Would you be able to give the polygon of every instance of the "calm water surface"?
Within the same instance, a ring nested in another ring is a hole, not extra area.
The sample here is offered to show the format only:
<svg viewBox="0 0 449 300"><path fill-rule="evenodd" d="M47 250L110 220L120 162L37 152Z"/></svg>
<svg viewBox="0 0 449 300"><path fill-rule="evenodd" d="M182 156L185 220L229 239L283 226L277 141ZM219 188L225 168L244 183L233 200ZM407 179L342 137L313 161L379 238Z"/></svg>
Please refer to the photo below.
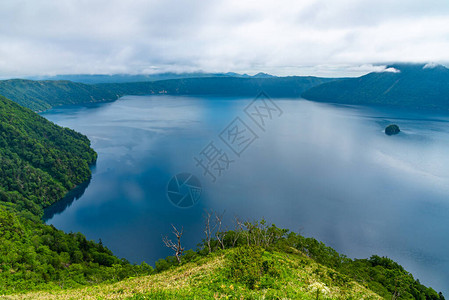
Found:
<svg viewBox="0 0 449 300"><path fill-rule="evenodd" d="M283 115L275 112L262 131L243 111L252 99L151 96L146 97L128 96L115 102L56 108L41 114L46 118L60 125L72 128L88 136L99 155L91 181L72 192L69 197L46 210L47 223L65 231L82 232L90 239L101 240L117 255L137 263L144 260L150 263L171 253L162 245L161 234L171 234L170 223L184 227L186 248L195 248L202 238L202 216L204 209L222 210L230 221L235 215L252 220L264 217L272 223L316 238L350 257L363 258L376 254L393 258L415 275L421 282L449 295L449 115L374 108L321 104L300 100L275 100ZM172 176L181 172L190 172L200 180L203 188L199 202L191 208L181 209L170 203L166 194L167 184ZM233 161L214 183L193 160L210 142L228 154L228 158ZM220 138L220 134L238 116L258 137L238 156L232 152ZM382 131L392 121L402 128L400 135L388 137Z"/></svg>

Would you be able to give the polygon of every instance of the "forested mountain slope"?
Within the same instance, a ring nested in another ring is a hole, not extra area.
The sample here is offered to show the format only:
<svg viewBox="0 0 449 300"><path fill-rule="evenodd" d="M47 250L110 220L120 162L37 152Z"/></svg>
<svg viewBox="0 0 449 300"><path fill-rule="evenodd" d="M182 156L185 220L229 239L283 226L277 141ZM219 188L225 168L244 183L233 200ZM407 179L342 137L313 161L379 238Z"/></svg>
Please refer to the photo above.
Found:
<svg viewBox="0 0 449 300"><path fill-rule="evenodd" d="M72 287L112 280L117 280L133 275L151 273L151 268L147 265L137 266L131 265L125 260L118 259L103 245L88 240L81 234L67 234L43 223L40 218L44 208L63 197L67 191L91 177L89 165L95 163L97 154L90 147L90 142L85 136L70 129L58 126L28 109L0 96L0 294L16 292L27 290Z"/></svg>
<svg viewBox="0 0 449 300"><path fill-rule="evenodd" d="M311 87L332 80L332 79L312 77L269 77L257 78L223 77L190 78L140 82L95 84L86 84L67 81L37 81L18 79L0 81L0 94L22 105L35 111L42 111L55 106L73 104L107 101L112 101L124 95L150 95L157 94L190 95L232 96L255 97L261 91L265 91L272 97L299 97L302 92Z"/></svg>
<svg viewBox="0 0 449 300"><path fill-rule="evenodd" d="M34 111L42 111L55 106L82 103L108 101L116 100L118 96L109 90L100 88L94 85L90 85L66 81L36 81L20 79L13 79L9 80L0 81L0 94L17 103Z"/></svg>
<svg viewBox="0 0 449 300"><path fill-rule="evenodd" d="M391 70L396 70L396 72L374 72L358 78L351 78L338 80L322 84L311 88L302 94L304 98L315 101L348 104L359 104L382 105L422 109L428 109L449 110L449 69L441 65L411 64L396 64L388 66Z"/></svg>
<svg viewBox="0 0 449 300"><path fill-rule="evenodd" d="M97 154L90 147L90 141L83 135L67 128L61 128L35 113L1 96L0 98L0 201L21 211L25 209L36 215L41 215L43 209L63 197L67 191L90 178L90 172L89 165L95 163Z"/></svg>

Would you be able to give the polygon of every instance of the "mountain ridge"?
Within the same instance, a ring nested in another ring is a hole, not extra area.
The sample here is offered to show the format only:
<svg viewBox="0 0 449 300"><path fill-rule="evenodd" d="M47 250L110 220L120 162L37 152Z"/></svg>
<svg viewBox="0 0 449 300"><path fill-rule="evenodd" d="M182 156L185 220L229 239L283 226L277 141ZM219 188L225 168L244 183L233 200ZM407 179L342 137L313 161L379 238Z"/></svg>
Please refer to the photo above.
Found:
<svg viewBox="0 0 449 300"><path fill-rule="evenodd" d="M35 111L42 111L56 106L85 103L113 101L124 95L157 95L161 94L184 95L234 96L253 97L263 91L267 92L271 97L299 97L303 91L311 87L334 79L311 77L300 77L296 76L288 77L266 77L260 78L223 76L225 77L208 77L194 78L172 79L153 81L118 83L86 84L68 81L36 81L21 79L13 79L0 81L0 94L22 105Z"/></svg>
<svg viewBox="0 0 449 300"><path fill-rule="evenodd" d="M428 64L404 64L396 63L387 66L387 70L392 68L393 72L373 72L357 78L348 78L325 83L318 85L307 90L301 95L304 99L320 102L327 102L343 104L386 105L415 109L449 110L449 69L441 65L432 66Z"/></svg>
<svg viewBox="0 0 449 300"><path fill-rule="evenodd" d="M165 72L167 73L143 74L109 74L72 74L48 76L28 76L24 79L39 81L45 80L54 81L68 80L69 81L87 84L110 83L119 83L140 82L155 81L173 79L195 78L210 77L226 77L249 78L267 78L278 77L273 75L261 72L254 75L242 74L233 72L221 73L211 73L201 72L183 73Z"/></svg>

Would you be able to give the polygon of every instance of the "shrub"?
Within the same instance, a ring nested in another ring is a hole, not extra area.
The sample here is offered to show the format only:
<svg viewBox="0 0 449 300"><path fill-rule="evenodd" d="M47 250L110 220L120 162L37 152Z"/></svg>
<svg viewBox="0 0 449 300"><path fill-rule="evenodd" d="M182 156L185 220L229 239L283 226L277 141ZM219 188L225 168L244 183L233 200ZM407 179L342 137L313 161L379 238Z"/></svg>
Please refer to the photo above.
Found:
<svg viewBox="0 0 449 300"><path fill-rule="evenodd" d="M262 255L263 251L261 247L253 246L245 246L234 249L236 251L231 252L228 258L228 264L227 268L229 272L229 278L234 281L241 283L245 285L250 289L254 289L256 285L260 280L262 276L263 270L263 262Z"/></svg>

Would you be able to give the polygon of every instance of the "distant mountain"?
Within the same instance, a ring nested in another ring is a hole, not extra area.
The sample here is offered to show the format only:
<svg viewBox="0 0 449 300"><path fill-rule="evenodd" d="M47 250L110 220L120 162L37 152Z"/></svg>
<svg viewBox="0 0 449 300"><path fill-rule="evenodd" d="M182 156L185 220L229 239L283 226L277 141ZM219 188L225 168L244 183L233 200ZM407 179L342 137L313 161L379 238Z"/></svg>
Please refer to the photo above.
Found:
<svg viewBox="0 0 449 300"><path fill-rule="evenodd" d="M254 97L261 91L265 91L270 97L299 97L301 93L310 88L319 84L333 80L328 78L304 77L293 76L291 77L245 78L239 77L219 77L191 78L167 80L148 82L113 84L99 84L96 86L110 91L116 94L125 95L164 94L181 95L197 95Z"/></svg>
<svg viewBox="0 0 449 300"><path fill-rule="evenodd" d="M421 64L392 64L386 68L395 72L375 72L356 78L350 78L338 80L326 83L313 87L302 94L303 98L315 101L348 104L365 104L388 105L411 108L440 109L449 110L449 69L441 65Z"/></svg>
<svg viewBox="0 0 449 300"><path fill-rule="evenodd" d="M375 72L356 78L346 78L340 79L296 76L284 77L276 77L262 72L252 76L245 74L230 73L222 74L194 73L179 74L169 73L159 74L158 77L143 75L66 75L63 76L73 76L72 80L97 82L104 81L109 83L86 84L64 80L60 81L49 80L37 81L18 79L0 81L0 94L5 96L26 107L39 111L60 105L106 101L112 101L124 95L152 95L157 94L253 97L263 90L270 96L275 98L290 97L294 98L301 97L315 101L348 104L388 105L398 107L436 109L449 110L449 69L441 65L419 64L392 64L383 72ZM183 78L170 78L174 76L187 76ZM164 77L172 79L159 80Z"/></svg>
<svg viewBox="0 0 449 300"><path fill-rule="evenodd" d="M262 90L272 97L298 97L306 90L314 86L333 80L328 78L306 77L271 77L267 74L257 74L262 78L252 77L247 78L233 76L190 78L137 82L119 83L85 84L68 81L37 81L18 79L0 81L0 94L5 96L21 105L36 111L41 111L55 106L62 105L92 102L112 101L124 95L145 95L158 94L191 95L235 96L254 97Z"/></svg>
<svg viewBox="0 0 449 300"><path fill-rule="evenodd" d="M132 75L130 74L115 74L111 75L97 74L89 75L91 74L77 74L67 75L45 76L35 76L26 78L32 80L50 80L54 81L67 80L69 81L87 84L108 83L117 83L140 82L154 81L174 79L192 78L215 77L227 77L250 78L271 78L276 76L264 73L259 73L255 75L242 74L230 72L228 73L205 73L201 72L187 73L169 73L149 74Z"/></svg>
<svg viewBox="0 0 449 300"><path fill-rule="evenodd" d="M110 83L144 82L153 81L173 79L188 78L215 77L219 76L221 77L226 76L230 76L225 74L219 74L203 73L197 72L199 73L183 73L179 74L175 73L164 73L147 75L143 74L139 75L123 74L115 74L111 75L97 74L80 74L48 76L37 76L26 78L32 80L40 80L63 81L67 80L69 81L87 84Z"/></svg>
<svg viewBox="0 0 449 300"><path fill-rule="evenodd" d="M100 88L94 85L89 85L67 81L36 81L20 79L13 79L9 80L0 81L0 94L23 106L31 109L35 111L42 111L58 105L62 105L92 102L109 101L117 99L119 96L108 90Z"/></svg>

